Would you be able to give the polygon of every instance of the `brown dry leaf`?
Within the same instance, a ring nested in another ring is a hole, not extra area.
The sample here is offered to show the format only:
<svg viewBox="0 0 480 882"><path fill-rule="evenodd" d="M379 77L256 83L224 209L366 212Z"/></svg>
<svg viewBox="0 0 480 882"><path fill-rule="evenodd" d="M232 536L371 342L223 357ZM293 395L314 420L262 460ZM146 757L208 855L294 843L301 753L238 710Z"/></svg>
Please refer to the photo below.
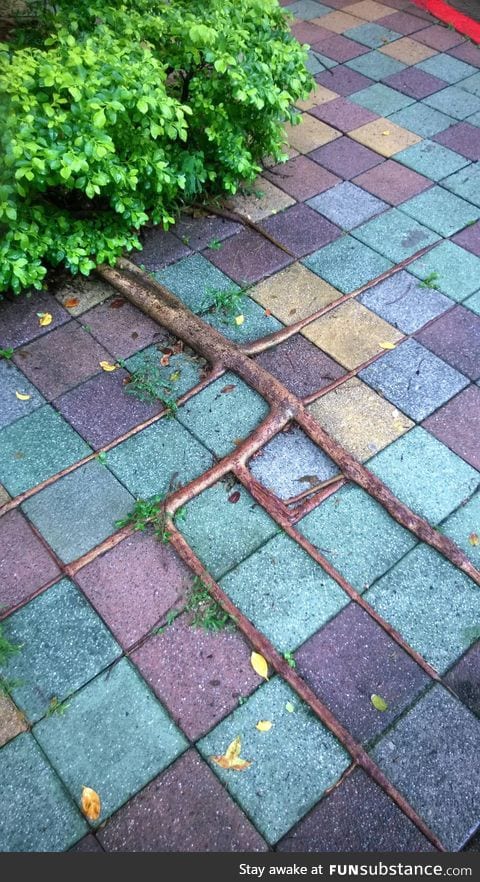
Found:
<svg viewBox="0 0 480 882"><path fill-rule="evenodd" d="M319 477L316 475L305 475L300 477L296 480L300 483L306 483L313 487L317 485L320 481Z"/></svg>
<svg viewBox="0 0 480 882"><path fill-rule="evenodd" d="M260 654L256 652L252 652L250 659L251 665L254 670L258 675L268 681L268 664L265 658Z"/></svg>
<svg viewBox="0 0 480 882"><path fill-rule="evenodd" d="M39 326L44 327L48 326L52 323L53 319L53 316L48 312L44 312L46 313L37 313L37 315L39 319Z"/></svg>
<svg viewBox="0 0 480 882"><path fill-rule="evenodd" d="M106 361L100 361L99 364L103 371L107 372L111 372L116 370L117 369L117 365L111 364L110 362Z"/></svg>
<svg viewBox="0 0 480 882"><path fill-rule="evenodd" d="M126 301L122 298L120 297L112 300L109 305L109 308L113 309L117 309L121 308L125 305Z"/></svg>
<svg viewBox="0 0 480 882"><path fill-rule="evenodd" d="M228 498L229 503L237 503L240 499L240 491L236 490L238 491L234 491Z"/></svg>
<svg viewBox="0 0 480 882"><path fill-rule="evenodd" d="M31 395L17 391L15 393L16 398L21 401L26 401L30 400L31 396Z"/></svg>
<svg viewBox="0 0 480 882"><path fill-rule="evenodd" d="M387 350L392 350L396 348L396 346L394 343L387 341L383 342L381 342L378 344L382 349Z"/></svg>
<svg viewBox="0 0 480 882"><path fill-rule="evenodd" d="M63 306L69 309L72 309L76 307L80 304L80 299L77 297L71 297L67 299L63 302Z"/></svg>
<svg viewBox="0 0 480 882"><path fill-rule="evenodd" d="M469 538L469 543L473 546L478 546L480 542L480 539L477 533L474 532L469 535L468 540Z"/></svg>
<svg viewBox="0 0 480 882"><path fill-rule="evenodd" d="M101 812L101 801L97 792L91 788L84 786L82 791L81 802L81 811L88 820L92 822L97 821Z"/></svg>
<svg viewBox="0 0 480 882"><path fill-rule="evenodd" d="M169 366L170 360L170 354L164 353L166 354L163 354L160 360L160 365L164 367Z"/></svg>
<svg viewBox="0 0 480 882"><path fill-rule="evenodd" d="M241 739L238 735L227 748L224 755L217 755L211 756L211 759L222 768L237 771L242 771L246 769L253 763L240 757L241 749Z"/></svg>
<svg viewBox="0 0 480 882"><path fill-rule="evenodd" d="M236 388L236 384L229 384L227 385L221 389L221 394L226 394L231 392Z"/></svg>
<svg viewBox="0 0 480 882"><path fill-rule="evenodd" d="M273 724L271 721L267 720L260 720L256 725L256 729L261 732L268 732L272 728Z"/></svg>

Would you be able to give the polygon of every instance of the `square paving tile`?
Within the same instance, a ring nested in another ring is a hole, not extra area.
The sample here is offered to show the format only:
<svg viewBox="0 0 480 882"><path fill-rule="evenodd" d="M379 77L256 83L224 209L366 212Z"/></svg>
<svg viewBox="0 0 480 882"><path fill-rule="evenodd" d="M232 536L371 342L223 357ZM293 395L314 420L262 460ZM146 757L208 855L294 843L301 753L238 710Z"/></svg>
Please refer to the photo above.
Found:
<svg viewBox="0 0 480 882"><path fill-rule="evenodd" d="M67 712L63 715L55 714L37 723L34 729L34 735L74 799L79 802L85 782L101 795L102 811L97 826L168 765L187 747L187 742L141 678L125 658L107 672L98 676L72 698ZM102 726L92 726L93 719L102 720Z"/></svg>
<svg viewBox="0 0 480 882"><path fill-rule="evenodd" d="M373 149L378 153L388 158L403 151L404 152L412 145L417 145L420 140L419 136L397 125L390 120L383 118L379 119L353 130L350 134L351 138L368 147Z"/></svg>
<svg viewBox="0 0 480 882"><path fill-rule="evenodd" d="M350 583L360 593L366 590L376 579L387 571L417 543L414 536L394 521L380 505L359 487L349 486L342 488L317 507L298 523L297 528L332 564Z"/></svg>
<svg viewBox="0 0 480 882"><path fill-rule="evenodd" d="M478 569L480 564L480 545L472 545L471 538L472 532L480 534L480 493L475 493L466 503L462 503L459 508L444 521L442 525L442 531L461 547L468 557ZM476 634L478 629L474 626L472 637Z"/></svg>
<svg viewBox="0 0 480 882"><path fill-rule="evenodd" d="M13 364L6 360L0 359L0 429L27 415L44 404L44 400L38 391ZM22 401L17 397L16 393L30 396L28 400Z"/></svg>
<svg viewBox="0 0 480 882"><path fill-rule="evenodd" d="M439 837L448 850L457 851L465 844L478 824L478 802L480 794L480 772L477 760L480 743L480 722L457 700L437 684L382 740L373 751L374 759Z"/></svg>
<svg viewBox="0 0 480 882"><path fill-rule="evenodd" d="M105 554L98 557L77 573L75 578L77 583L124 649L128 649L150 631L166 614L175 605L184 598L192 580L191 573L171 548L159 542L153 534L137 532L125 539Z"/></svg>
<svg viewBox="0 0 480 882"><path fill-rule="evenodd" d="M298 204L262 222L261 227L283 245L294 253L296 257L302 257L312 252L334 240L340 235L340 230L331 223L318 215L312 208L304 204ZM316 199L322 199L319 195Z"/></svg>
<svg viewBox="0 0 480 882"><path fill-rule="evenodd" d="M321 26L336 33L343 33L348 29L364 23L362 19L340 10L332 11L322 17Z"/></svg>
<svg viewBox="0 0 480 882"><path fill-rule="evenodd" d="M5 636L15 645L21 646L21 651L13 655L2 667L5 677L21 684L12 688L12 696L15 702L24 712L30 721L34 721L48 714L51 701L55 699L62 702L109 665L121 654L121 650L107 628L82 595L68 579L62 579L5 620L2 625Z"/></svg>
<svg viewBox="0 0 480 882"><path fill-rule="evenodd" d="M383 320L354 300L349 300L306 327L303 331L304 335L346 368L353 369L367 360L374 355L382 351L382 343L389 342L396 343L403 335Z"/></svg>
<svg viewBox="0 0 480 882"><path fill-rule="evenodd" d="M480 258L480 222L475 223L477 224L471 225L469 224L465 229L453 237L454 242Z"/></svg>
<svg viewBox="0 0 480 882"><path fill-rule="evenodd" d="M280 433L265 445L250 461L249 466L253 475L257 480L282 499L287 499L307 489L312 482L317 483L339 474L338 466L297 426L293 426L287 431Z"/></svg>
<svg viewBox="0 0 480 882"><path fill-rule="evenodd" d="M185 305L195 313L199 313L213 304L213 291L223 291L238 290L236 286L229 277L212 265L212 263L200 254L194 254L155 274L156 279L167 287L178 297L182 300Z"/></svg>
<svg viewBox="0 0 480 882"><path fill-rule="evenodd" d="M251 186L252 193L244 195L241 191L226 201L226 206L255 222L263 219L294 204L294 200L284 192L264 177L258 177Z"/></svg>
<svg viewBox="0 0 480 882"><path fill-rule="evenodd" d="M414 67L405 69L389 76L384 80L386 84L418 100L425 98L427 96L444 88L448 83L423 71L418 68Z"/></svg>
<svg viewBox="0 0 480 882"><path fill-rule="evenodd" d="M215 215L206 214L198 217L186 213L182 215L173 228L175 235L190 248L194 250L202 250L208 246L213 241L220 242L241 230L241 225L237 223Z"/></svg>
<svg viewBox="0 0 480 882"><path fill-rule="evenodd" d="M304 260L304 264L343 293L349 293L378 277L392 266L391 262L356 239L348 235L321 249Z"/></svg>
<svg viewBox="0 0 480 882"><path fill-rule="evenodd" d="M416 196L402 205L401 210L445 237L452 235L480 217L480 209L450 192L439 186L435 186L427 191Z"/></svg>
<svg viewBox="0 0 480 882"><path fill-rule="evenodd" d="M297 150L301 154L309 153L313 150L340 137L339 132L307 113L303 113L299 124L294 126L287 124L285 128L285 132L289 145Z"/></svg>
<svg viewBox="0 0 480 882"><path fill-rule="evenodd" d="M349 13L357 16L368 21L374 21L384 17L391 13L391 9L384 4L379 3L374 0L362 0L362 2L355 3L346 8Z"/></svg>
<svg viewBox="0 0 480 882"><path fill-rule="evenodd" d="M54 294L55 298L64 308L69 315L76 317L113 296L117 296L118 292L110 285L99 278L95 278L91 274L88 278L81 275L74 277L69 275L59 281Z"/></svg>
<svg viewBox="0 0 480 882"><path fill-rule="evenodd" d="M54 852L66 850L84 835L88 829L87 824L66 793L62 784L34 739L28 732L20 735L3 748L0 755L0 793L3 804L8 805L8 810L3 813L0 835L0 849L4 852Z"/></svg>
<svg viewBox="0 0 480 882"><path fill-rule="evenodd" d="M309 50L307 56L306 67L309 72L314 76L325 71L327 71L336 66L339 63L329 58L328 58L317 51Z"/></svg>
<svg viewBox="0 0 480 882"><path fill-rule="evenodd" d="M252 230L243 230L242 232L228 239L218 251L210 251L208 256L212 263L240 284L256 282L289 264L292 259L284 252Z"/></svg>
<svg viewBox="0 0 480 882"><path fill-rule="evenodd" d="M367 742L381 734L412 702L417 694L432 682L423 671L387 634L367 613L352 602L348 607L303 645L296 655L298 672L313 690L358 741ZM382 713L375 709L371 701L372 694L380 695L388 705L387 711Z"/></svg>
<svg viewBox="0 0 480 882"><path fill-rule="evenodd" d="M353 40L349 39L343 35L330 33L328 37L323 36L313 44L313 48L323 55L340 63L348 61L368 52L368 48Z"/></svg>
<svg viewBox="0 0 480 882"><path fill-rule="evenodd" d="M389 278L364 292L359 298L360 302L395 327L407 334L412 334L432 319L451 308L452 304L451 300L436 290L426 287L421 287L420 282L406 271L402 270Z"/></svg>
<svg viewBox="0 0 480 882"><path fill-rule="evenodd" d="M164 386L171 391L172 396L177 400L199 383L203 372L207 369L206 361L188 348L178 354L170 355L171 348L167 345L152 346L132 356L124 362L126 369L132 374L148 370L152 365L158 372L158 380L152 383L153 389L161 395L165 390ZM132 393L127 391L130 384L126 384L125 394L136 403L140 400ZM166 352L169 356L168 365L161 365L161 357Z"/></svg>
<svg viewBox="0 0 480 882"><path fill-rule="evenodd" d="M165 339L167 335L162 327L130 303L117 297L112 301L108 301L83 314L82 321L89 326L91 335L96 339L116 358L126 358L149 345Z"/></svg>
<svg viewBox="0 0 480 882"><path fill-rule="evenodd" d="M345 181L309 201L309 205L335 223L344 230L350 230L386 209L388 205L365 191L351 182Z"/></svg>
<svg viewBox="0 0 480 882"><path fill-rule="evenodd" d="M446 88L425 98L425 103L436 109L448 114L458 120L463 120L480 110L480 98L455 85L451 85Z"/></svg>
<svg viewBox="0 0 480 882"><path fill-rule="evenodd" d="M401 163L434 181L439 181L468 164L467 160L459 154L430 140L426 139L397 153L396 158Z"/></svg>
<svg viewBox="0 0 480 882"><path fill-rule="evenodd" d="M392 114L390 119L395 123L425 138L430 138L452 125L455 121L452 117L430 107L424 102L419 102Z"/></svg>
<svg viewBox="0 0 480 882"><path fill-rule="evenodd" d="M447 189L466 199L475 205L480 206L480 192L479 188L480 182L480 162L477 162L448 176L442 183Z"/></svg>
<svg viewBox="0 0 480 882"><path fill-rule="evenodd" d="M81 839L78 843L69 850L70 852L91 853L103 853L104 851L95 835L89 833Z"/></svg>
<svg viewBox="0 0 480 882"><path fill-rule="evenodd" d="M406 107L414 102L413 99L398 91L382 83L376 83L366 89L353 94L350 99L352 102L357 103L383 117L391 114Z"/></svg>
<svg viewBox="0 0 480 882"><path fill-rule="evenodd" d="M213 765L213 769L229 792L252 819L270 844L276 841L317 802L327 788L335 783L349 764L350 759L337 740L307 708L284 682L276 677L262 687L199 743L200 751L206 758L223 753L230 742L240 733L242 737L242 755L253 764L240 775ZM271 720L273 725L268 734L256 731L256 723L261 719ZM284 707L289 701L295 705L295 712L289 713ZM292 790L291 781L296 784Z"/></svg>
<svg viewBox="0 0 480 882"><path fill-rule="evenodd" d="M457 45L463 41L462 35L444 25L436 24L427 27L415 33L415 40L416 40L439 51L443 52Z"/></svg>
<svg viewBox="0 0 480 882"><path fill-rule="evenodd" d="M373 151L359 144L345 136L335 142L320 148L312 153L312 159L344 179L349 179L382 162L382 157Z"/></svg>
<svg viewBox="0 0 480 882"><path fill-rule="evenodd" d="M302 398L326 386L345 373L344 369L326 355L317 347L298 334L275 347L257 356L255 360L278 379L296 395Z"/></svg>
<svg viewBox="0 0 480 882"><path fill-rule="evenodd" d="M386 55L378 50L373 50L364 55L353 59L347 62L347 66L353 70L373 80L380 81L393 74L404 70L405 66L403 63Z"/></svg>
<svg viewBox="0 0 480 882"><path fill-rule="evenodd" d="M380 49L381 52L407 65L414 65L437 54L434 50L417 42L415 37L404 36L404 37L388 45L383 45Z"/></svg>
<svg viewBox="0 0 480 882"><path fill-rule="evenodd" d="M459 83L460 87L461 88L468 91L475 95L480 97L480 72L476 72L476 73L464 80Z"/></svg>
<svg viewBox="0 0 480 882"><path fill-rule="evenodd" d="M75 431L48 404L0 431L0 480L11 495L15 496L33 487L89 454L91 450Z"/></svg>
<svg viewBox="0 0 480 882"><path fill-rule="evenodd" d="M418 66L427 72L442 79L451 84L456 83L476 73L476 68L445 53L439 53L428 59L421 61Z"/></svg>
<svg viewBox="0 0 480 882"><path fill-rule="evenodd" d="M309 555L284 533L271 539L257 551L222 578L221 583L224 590L235 604L250 620L282 652L294 650L349 602L349 598Z"/></svg>
<svg viewBox="0 0 480 882"><path fill-rule="evenodd" d="M480 390L478 386L472 385L426 420L423 424L433 435L477 469L480 470L480 452L478 442L480 434Z"/></svg>
<svg viewBox="0 0 480 882"><path fill-rule="evenodd" d="M296 2L284 4L290 13L291 13L298 19L306 21L314 19L328 12L328 7L323 4L316 2L316 0L298 0Z"/></svg>
<svg viewBox="0 0 480 882"><path fill-rule="evenodd" d="M410 218L397 208L393 208L384 214L355 229L352 234L362 242L396 263L400 262L416 253L421 249L436 242L440 237L425 226Z"/></svg>
<svg viewBox="0 0 480 882"><path fill-rule="evenodd" d="M475 161L480 160L480 132L478 128L467 122L459 122L435 136L434 140L464 156L468 159Z"/></svg>
<svg viewBox="0 0 480 882"><path fill-rule="evenodd" d="M33 296L14 296L12 300L3 299L0 303L0 348L14 348L28 343L36 338L51 332L53 328L60 326L69 320L69 315L48 292L36 292ZM52 323L46 327L39 326L38 312L49 312L52 316Z"/></svg>
<svg viewBox="0 0 480 882"><path fill-rule="evenodd" d="M397 205L430 187L432 181L390 159L353 179L353 183L361 187L386 202Z"/></svg>
<svg viewBox="0 0 480 882"><path fill-rule="evenodd" d="M214 578L218 578L251 554L279 531L279 527L241 485L219 482L203 492L185 506L186 517L179 528L190 546Z"/></svg>
<svg viewBox="0 0 480 882"><path fill-rule="evenodd" d="M479 480L479 474L475 470L422 428L416 427L393 443L389 448L380 452L369 464L369 468L388 485L395 495L416 512L434 524L438 523L454 510L466 498L476 490Z"/></svg>
<svg viewBox="0 0 480 882"><path fill-rule="evenodd" d="M475 314L480 315L480 290L464 301L464 305L474 312Z"/></svg>
<svg viewBox="0 0 480 882"><path fill-rule="evenodd" d="M324 104L329 102L338 97L337 93L316 83L308 98L304 100L300 100L296 101L295 106L299 109L312 113L312 111ZM305 117L302 114L302 119Z"/></svg>
<svg viewBox="0 0 480 882"><path fill-rule="evenodd" d="M285 324L289 325L312 314L342 296L340 292L299 263L294 263L289 267L274 275L254 287L250 292L253 298L265 308L269 310Z"/></svg>
<svg viewBox="0 0 480 882"><path fill-rule="evenodd" d="M325 32L322 27L312 23L309 21L297 21L291 27L291 31L293 35L300 43L309 45L310 46L323 37Z"/></svg>
<svg viewBox="0 0 480 882"><path fill-rule="evenodd" d="M20 733L26 731L27 725L24 716L16 707L9 696L4 691L0 695L0 748L14 738Z"/></svg>
<svg viewBox="0 0 480 882"><path fill-rule="evenodd" d="M39 588L60 574L57 565L20 513L16 511L11 511L0 518L0 609L4 612L16 605L25 601Z"/></svg>
<svg viewBox="0 0 480 882"><path fill-rule="evenodd" d="M400 34L390 29L379 23L367 23L364 22L351 28L344 32L345 36L373 49L381 47L394 40L398 40Z"/></svg>
<svg viewBox="0 0 480 882"><path fill-rule="evenodd" d="M480 317L473 314L462 306L457 306L446 315L440 317L427 328L417 334L417 339L425 346L471 379L476 380L480 379Z"/></svg>
<svg viewBox="0 0 480 882"><path fill-rule="evenodd" d="M239 299L235 314L243 316L243 323L238 325L230 312L223 309L212 309L202 314L202 319L212 327L219 331L225 337L239 344L250 342L282 329L282 324L269 314L248 296L244 295Z"/></svg>
<svg viewBox="0 0 480 882"><path fill-rule="evenodd" d="M372 83L372 79L370 79L358 72L345 65L340 65L332 70L318 74L316 78L317 82L326 87L333 90L341 96L347 96L366 87Z"/></svg>
<svg viewBox="0 0 480 882"><path fill-rule="evenodd" d="M480 643L477 642L450 671L445 678L447 685L456 692L461 701L474 713L480 717Z"/></svg>
<svg viewBox="0 0 480 882"><path fill-rule="evenodd" d="M79 557L111 535L115 530L115 522L124 517L133 509L134 499L103 464L90 462L41 491L23 504L24 511L58 556L67 563Z"/></svg>
<svg viewBox="0 0 480 882"><path fill-rule="evenodd" d="M194 750L190 750L123 807L98 835L106 852L260 852L268 850L266 844L220 783L217 778Z"/></svg>
<svg viewBox="0 0 480 882"><path fill-rule="evenodd" d="M468 41L460 45L448 50L448 54L469 64L480 68L480 50L476 45Z"/></svg>
<svg viewBox="0 0 480 882"><path fill-rule="evenodd" d="M131 258L137 265L143 266L149 271L158 271L169 264L179 260L187 256L191 253L191 249L184 244L173 232L166 232L159 226L145 230L142 234L141 239L143 247L141 251L132 253Z"/></svg>
<svg viewBox="0 0 480 882"><path fill-rule="evenodd" d="M270 180L287 193L299 201L303 201L327 189L337 183L339 178L320 166L308 157L300 155L265 172L265 177Z"/></svg>
<svg viewBox="0 0 480 882"><path fill-rule="evenodd" d="M409 264L409 272L423 280L431 279L436 288L454 300L461 301L474 292L478 288L480 264L480 258L450 241L444 241L422 257Z"/></svg>
<svg viewBox="0 0 480 882"><path fill-rule="evenodd" d="M347 133L375 119L376 115L365 108L355 104L351 101L343 97L339 97L313 108L310 113L344 133Z"/></svg>
<svg viewBox="0 0 480 882"><path fill-rule="evenodd" d="M415 14L410 14L407 12L400 11L385 15L387 17L376 20L380 24L406 36L424 29L422 22Z"/></svg>

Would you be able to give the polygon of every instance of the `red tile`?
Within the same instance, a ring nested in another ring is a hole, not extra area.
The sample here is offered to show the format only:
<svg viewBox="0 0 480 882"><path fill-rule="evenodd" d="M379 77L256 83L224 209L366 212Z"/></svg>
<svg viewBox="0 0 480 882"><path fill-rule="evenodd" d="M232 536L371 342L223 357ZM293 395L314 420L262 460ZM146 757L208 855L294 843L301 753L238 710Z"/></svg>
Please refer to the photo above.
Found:
<svg viewBox="0 0 480 882"><path fill-rule="evenodd" d="M353 179L354 183L376 196L394 205L398 205L423 191L433 184L430 180L392 160L388 160L383 163L367 171Z"/></svg>
<svg viewBox="0 0 480 882"><path fill-rule="evenodd" d="M480 317L462 306L458 306L441 316L426 328L417 334L416 338L425 346L472 380L480 379Z"/></svg>
<svg viewBox="0 0 480 882"><path fill-rule="evenodd" d="M297 204L263 221L259 225L277 241L286 247L297 257L303 257L333 241L341 235L341 231L333 224L321 216L311 208L303 204Z"/></svg>
<svg viewBox="0 0 480 882"><path fill-rule="evenodd" d="M2 613L19 604L28 600L34 592L58 576L60 572L55 562L22 515L17 511L11 511L0 518L0 609Z"/></svg>
<svg viewBox="0 0 480 882"><path fill-rule="evenodd" d="M321 193L338 183L340 179L307 157L303 156L298 156L265 172L265 177L299 201L303 201Z"/></svg>
<svg viewBox="0 0 480 882"><path fill-rule="evenodd" d="M475 385L471 385L428 418L422 425L441 441L475 468L480 470L480 448L479 444L480 432L480 389Z"/></svg>
<svg viewBox="0 0 480 882"><path fill-rule="evenodd" d="M93 337L97 340L116 358L126 358L151 344L166 341L169 334L156 322L150 318L132 304L120 297L116 297L91 309L82 315L82 323L88 326Z"/></svg>

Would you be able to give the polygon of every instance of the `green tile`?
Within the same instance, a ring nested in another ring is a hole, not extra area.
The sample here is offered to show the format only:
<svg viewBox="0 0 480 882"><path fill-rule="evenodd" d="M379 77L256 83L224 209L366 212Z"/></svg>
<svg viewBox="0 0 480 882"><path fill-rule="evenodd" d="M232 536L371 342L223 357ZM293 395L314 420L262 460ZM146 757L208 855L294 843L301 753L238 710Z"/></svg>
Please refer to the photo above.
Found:
<svg viewBox="0 0 480 882"><path fill-rule="evenodd" d="M199 442L174 419L163 418L125 441L108 453L107 466L136 497L145 498L166 492L174 486L184 485L212 466L212 456Z"/></svg>
<svg viewBox="0 0 480 882"><path fill-rule="evenodd" d="M211 306L214 301L213 292L218 291L241 290L234 282L200 254L194 254L175 263L153 274L158 281L167 287L195 313L199 313Z"/></svg>
<svg viewBox="0 0 480 882"><path fill-rule="evenodd" d="M480 277L480 258L450 241L444 241L429 252L411 263L408 268L410 273L423 280L430 278L437 289L457 302L461 302L478 288ZM437 276L433 277L434 272Z"/></svg>
<svg viewBox="0 0 480 882"><path fill-rule="evenodd" d="M133 506L133 498L108 470L106 467L96 462L90 462L41 491L23 504L22 508L53 549L65 563L71 562L85 553L111 535L115 530L115 521L126 516Z"/></svg>
<svg viewBox="0 0 480 882"><path fill-rule="evenodd" d="M220 482L202 493L190 502L185 509L185 520L181 523L180 528L188 543L212 575L217 578L236 565L280 530L278 526L241 485L232 486L231 482Z"/></svg>
<svg viewBox="0 0 480 882"><path fill-rule="evenodd" d="M31 734L25 733L10 741L0 752L0 799L2 807L2 815L0 825L0 852L53 852L66 851L86 833L88 826L66 793L61 782L45 758Z"/></svg>
<svg viewBox="0 0 480 882"><path fill-rule="evenodd" d="M444 130L455 123L455 119L447 115L447 109L444 113L419 101L390 115L391 121L419 135L424 138L429 138Z"/></svg>
<svg viewBox="0 0 480 882"><path fill-rule="evenodd" d="M480 216L480 209L439 186L435 186L403 203L399 209L427 226L444 237L450 236L462 229L472 221L477 220Z"/></svg>
<svg viewBox="0 0 480 882"><path fill-rule="evenodd" d="M341 238L317 251L302 261L303 264L343 293L350 293L370 281L376 278L393 266L391 262L356 239L349 235Z"/></svg>
<svg viewBox="0 0 480 882"><path fill-rule="evenodd" d="M49 710L52 698L61 702L95 676L121 654L120 648L102 621L82 595L69 580L64 578L4 621L3 628L6 638L22 648L2 667L3 674L8 680L20 684L11 690L13 699L31 721L37 720Z"/></svg>
<svg viewBox="0 0 480 882"><path fill-rule="evenodd" d="M0 435L0 481L13 497L35 486L65 468L91 453L91 449L85 442L53 408L47 405L1 430Z"/></svg>
<svg viewBox="0 0 480 882"><path fill-rule="evenodd" d="M346 62L346 66L351 68L371 79L379 81L393 74L401 71L405 69L406 65L390 57L379 51L375 50L350 60Z"/></svg>
<svg viewBox="0 0 480 882"><path fill-rule="evenodd" d="M224 720L199 743L199 748L231 795L247 813L267 841L273 844L319 800L327 788L335 783L350 763L350 758L338 741L298 698L285 682L276 677L268 683L260 687L248 701ZM239 735L242 740L241 756L253 764L243 772L222 769L210 759L212 755L223 755L230 742ZM258 720L270 720L273 724L269 732L263 733L255 729ZM294 713L285 708L289 702L294 706Z"/></svg>
<svg viewBox="0 0 480 882"><path fill-rule="evenodd" d="M0 358L0 429L27 415L43 405L45 401L36 388L26 378L17 367L6 359ZM30 396L25 402L17 398L16 392Z"/></svg>
<svg viewBox="0 0 480 882"><path fill-rule="evenodd" d="M282 652L295 649L336 614L349 602L349 598L309 555L287 535L282 534L272 539L223 578L221 584L226 593L241 610L270 641Z"/></svg>
<svg viewBox="0 0 480 882"><path fill-rule="evenodd" d="M98 824L104 820L174 760L188 746L186 740L135 670L125 658L107 672L99 675L72 698L64 715L55 714L37 723L33 730L35 737L76 802L80 801L83 786L90 786L101 796L102 810Z"/></svg>
<svg viewBox="0 0 480 882"><path fill-rule="evenodd" d="M228 372L181 407L178 412L177 419L217 456L224 456L234 449L239 439L247 438L252 431L268 415L269 407L263 398L234 374Z"/></svg>
<svg viewBox="0 0 480 882"><path fill-rule="evenodd" d="M417 64L416 67L451 84L459 81L477 73L477 69L473 66L452 57L445 53L439 53Z"/></svg>
<svg viewBox="0 0 480 882"><path fill-rule="evenodd" d="M449 114L457 120L464 120L476 112L480 111L480 98L463 90L459 86L451 85L445 89L431 95L424 99L426 104L443 112Z"/></svg>
<svg viewBox="0 0 480 882"><path fill-rule="evenodd" d="M394 208L379 217L369 221L353 231L352 235L393 261L398 263L425 247L434 243L439 239L438 235L416 221L409 218L398 209Z"/></svg>
<svg viewBox="0 0 480 882"><path fill-rule="evenodd" d="M209 312L202 314L202 319L228 339L240 344L252 341L281 329L283 325L273 316L267 316L264 308L254 302L249 296L244 296L240 302L232 317L223 311ZM243 323L239 324L235 321L236 316L243 317Z"/></svg>
<svg viewBox="0 0 480 882"><path fill-rule="evenodd" d="M386 483L397 497L416 512L434 524L438 523L453 511L466 498L476 490L480 477L479 473L430 434L420 427L416 427L393 443L369 461L369 469Z"/></svg>
<svg viewBox="0 0 480 882"><path fill-rule="evenodd" d="M298 523L297 528L336 568L359 592L363 592L417 543L414 536L394 521L380 504L358 487L348 486L335 493Z"/></svg>
<svg viewBox="0 0 480 882"><path fill-rule="evenodd" d="M381 83L376 83L351 95L349 100L372 111L379 116L386 117L412 104L415 100Z"/></svg>
<svg viewBox="0 0 480 882"><path fill-rule="evenodd" d="M469 164L469 160L457 153L435 142L428 140L424 140L395 154L395 160L434 181L438 181L443 179Z"/></svg>
<svg viewBox="0 0 480 882"><path fill-rule="evenodd" d="M448 176L442 183L447 189L477 206L480 206L480 162L476 162L461 170ZM473 123L473 117L468 121ZM480 120L475 124L480 125Z"/></svg>
<svg viewBox="0 0 480 882"><path fill-rule="evenodd" d="M463 303L463 306L468 308L476 314L480 315L480 290L474 294L466 299Z"/></svg>
<svg viewBox="0 0 480 882"><path fill-rule="evenodd" d="M442 532L454 541L460 547L480 571L480 544L475 545L470 541L469 537L473 535L480 536L480 493L476 493L467 503L463 504L442 523L441 528Z"/></svg>
<svg viewBox="0 0 480 882"><path fill-rule="evenodd" d="M146 349L137 353L125 361L125 366L132 374L138 372L143 373L148 372L149 367L155 367L155 377L159 377L158 390L160 394L172 395L176 400L192 388L200 381L202 370L205 364L204 360L186 353L175 354L170 357L168 366L161 366L160 361L162 354L155 346L151 346ZM165 391L163 384L167 387Z"/></svg>
<svg viewBox="0 0 480 882"><path fill-rule="evenodd" d="M422 545L413 549L388 573L381 578L364 596L366 601L403 636L410 645L417 651L440 673L445 672L457 658L461 656L475 639L472 626L480 620L480 592L474 582L429 546Z"/></svg>

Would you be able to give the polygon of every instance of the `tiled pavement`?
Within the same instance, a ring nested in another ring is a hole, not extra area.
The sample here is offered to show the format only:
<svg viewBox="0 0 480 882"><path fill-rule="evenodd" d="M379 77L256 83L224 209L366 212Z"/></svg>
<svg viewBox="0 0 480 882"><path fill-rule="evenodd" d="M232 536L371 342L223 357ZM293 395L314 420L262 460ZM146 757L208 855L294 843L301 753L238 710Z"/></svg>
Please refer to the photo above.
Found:
<svg viewBox="0 0 480 882"><path fill-rule="evenodd" d="M194 577L172 548L147 533L135 533L95 554L138 498L167 493L199 476L249 435L269 411L265 401L235 375L224 375L187 400L172 419L162 416L161 403L128 395L128 374L151 362L176 399L205 378L206 364L102 282L70 280L52 293L0 304L0 347L14 347L13 360L0 360L0 538L0 596L3 635L21 647L1 668L10 695L0 694L0 850L229 851L430 850L434 847L382 789L358 767L349 775L350 758L341 744L279 676L263 684L249 664L250 648L238 628L217 633L192 627L183 607ZM480 388L480 50L405 0L301 0L293 4L295 36L311 46L309 63L318 85L310 100L301 103L303 126L290 129L291 157L286 164L268 168L252 189L227 204L259 225L259 232L219 217L185 217L170 233L149 232L137 261L229 340L246 344L326 310L283 342L254 358L306 403L320 425L480 566ZM180 529L194 552L238 608L282 653L295 654L296 671L370 755L449 851L465 848L480 822L480 594L470 579L392 520L364 491L347 484L296 519L299 532L361 597L364 609L229 476L190 500ZM337 475L337 467L296 425L266 443L248 464L255 480L284 502ZM222 770L211 761L239 734L250 767L242 773ZM90 827L78 809L84 784L101 793L103 814ZM225 311L211 310L215 292L246 288L234 319ZM382 713L371 704L371 694L383 696L388 708ZM37 312L52 313L50 327L39 327ZM436 669L442 681L436 684L418 657ZM274 723L267 733L255 729L261 718ZM101 371L101 360L120 366L112 372Z"/></svg>

